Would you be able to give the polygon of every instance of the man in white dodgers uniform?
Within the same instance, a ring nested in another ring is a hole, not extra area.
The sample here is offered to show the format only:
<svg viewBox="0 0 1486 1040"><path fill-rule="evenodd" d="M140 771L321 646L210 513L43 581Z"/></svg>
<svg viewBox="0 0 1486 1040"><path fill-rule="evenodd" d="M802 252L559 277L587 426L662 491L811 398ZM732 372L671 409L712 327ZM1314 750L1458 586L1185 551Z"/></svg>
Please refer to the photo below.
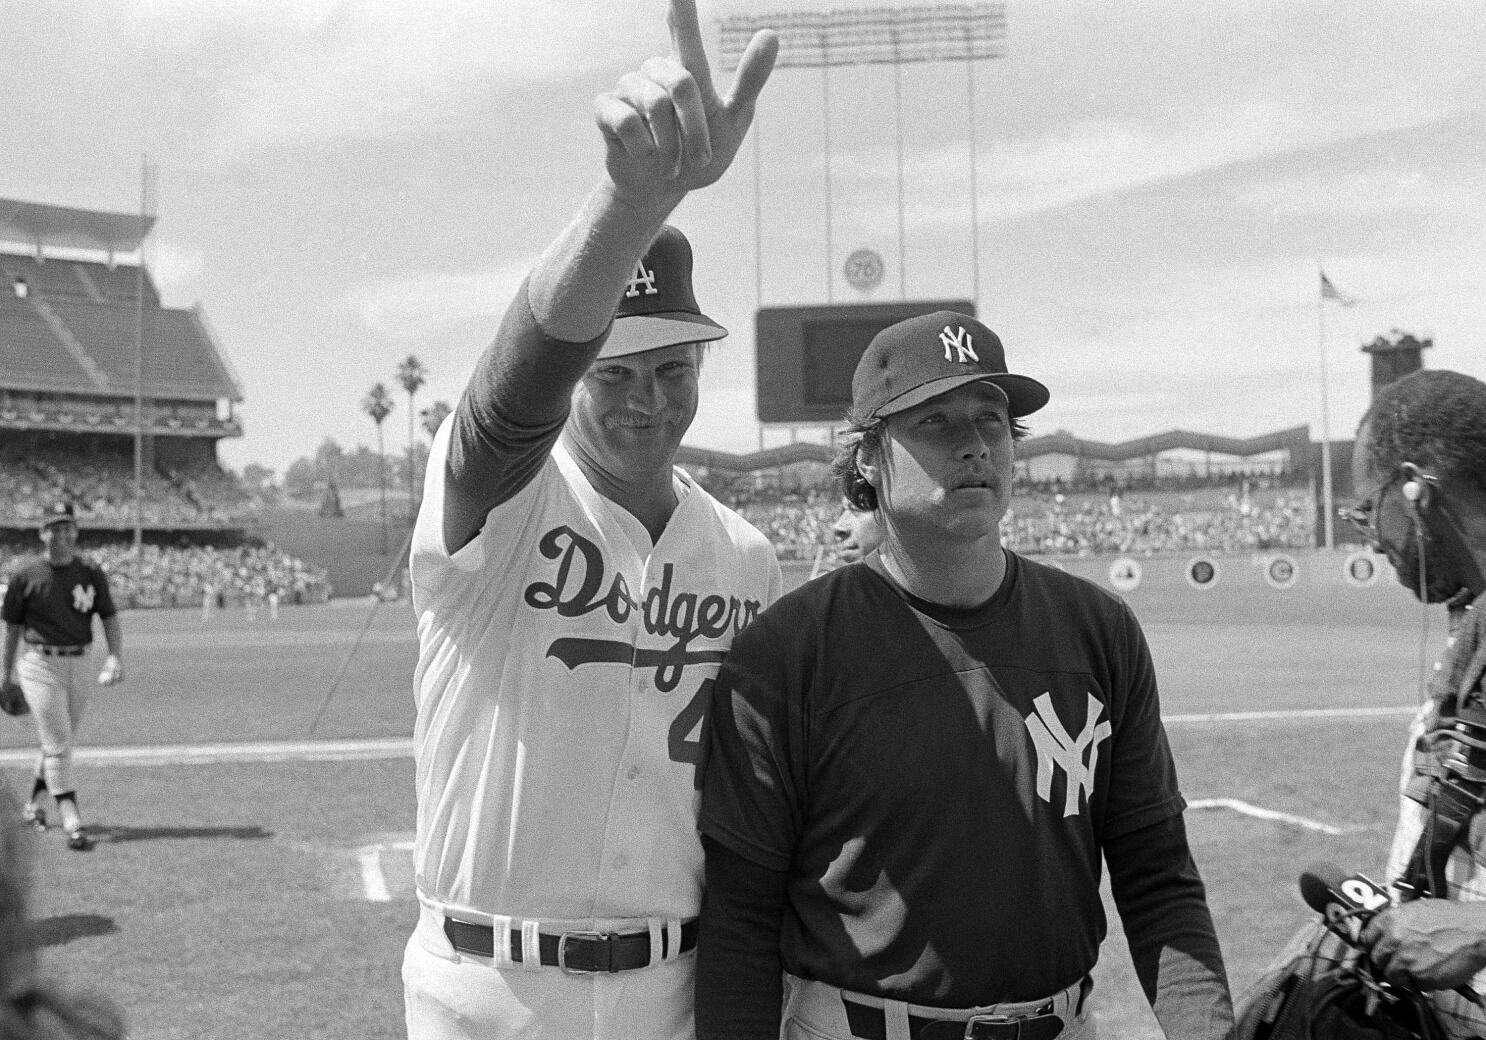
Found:
<svg viewBox="0 0 1486 1040"><path fill-rule="evenodd" d="M652 1040L692 1037L693 962L703 858L695 827L707 691L733 636L780 593L780 570L768 540L671 464L695 411L703 344L727 333L700 312L692 295L690 245L665 219L688 192L715 182L736 155L778 48L773 33L759 33L743 58L730 96L714 91L693 0L671 0L672 57L648 61L595 103L606 152L606 175L525 281L457 407L435 437L409 565L420 640L416 685L417 832L414 856L421 917L403 958L406 1016L411 1040L475 1037Z"/></svg>

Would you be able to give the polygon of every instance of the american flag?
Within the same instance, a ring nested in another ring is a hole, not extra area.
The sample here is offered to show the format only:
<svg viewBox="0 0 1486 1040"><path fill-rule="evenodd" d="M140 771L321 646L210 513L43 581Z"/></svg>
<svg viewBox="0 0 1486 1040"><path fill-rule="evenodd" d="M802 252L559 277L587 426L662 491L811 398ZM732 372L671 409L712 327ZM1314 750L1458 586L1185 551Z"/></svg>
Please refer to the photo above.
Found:
<svg viewBox="0 0 1486 1040"><path fill-rule="evenodd" d="M1320 276L1321 298L1325 300L1333 300L1343 307L1348 307L1353 305L1357 302L1355 298L1340 292L1323 272Z"/></svg>

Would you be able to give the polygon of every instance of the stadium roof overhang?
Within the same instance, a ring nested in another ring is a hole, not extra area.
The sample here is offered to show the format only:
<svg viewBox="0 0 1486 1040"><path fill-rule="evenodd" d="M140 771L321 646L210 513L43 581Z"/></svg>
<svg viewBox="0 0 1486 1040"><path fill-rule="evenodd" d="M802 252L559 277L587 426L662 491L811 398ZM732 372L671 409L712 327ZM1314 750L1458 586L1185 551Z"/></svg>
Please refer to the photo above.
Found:
<svg viewBox="0 0 1486 1040"><path fill-rule="evenodd" d="M0 241L42 248L62 248L94 250L110 253L129 253L137 250L155 222L156 217L85 210L0 198Z"/></svg>

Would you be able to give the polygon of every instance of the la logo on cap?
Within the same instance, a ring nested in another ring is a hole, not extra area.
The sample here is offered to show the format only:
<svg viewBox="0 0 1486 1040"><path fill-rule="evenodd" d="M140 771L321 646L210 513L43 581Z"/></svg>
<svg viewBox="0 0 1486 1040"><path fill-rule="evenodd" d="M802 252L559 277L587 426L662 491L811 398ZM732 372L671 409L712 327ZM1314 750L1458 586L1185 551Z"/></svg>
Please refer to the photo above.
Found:
<svg viewBox="0 0 1486 1040"><path fill-rule="evenodd" d="M727 330L700 311L692 289L692 254L689 242L678 229L665 224L638 260L631 276L618 295L614 322L598 357L602 359L619 357L686 343L701 343L719 339L727 335Z"/></svg>
<svg viewBox="0 0 1486 1040"><path fill-rule="evenodd" d="M646 269L643 257L637 264L636 271L628 283L625 294L625 298L633 298L640 295L642 285L645 295L655 295L659 293L656 283L656 277L654 269Z"/></svg>
<svg viewBox="0 0 1486 1040"><path fill-rule="evenodd" d="M939 338L944 348L946 361L953 361L961 363L979 363L980 359L974 348L972 335L962 326L954 326L946 325L940 333Z"/></svg>

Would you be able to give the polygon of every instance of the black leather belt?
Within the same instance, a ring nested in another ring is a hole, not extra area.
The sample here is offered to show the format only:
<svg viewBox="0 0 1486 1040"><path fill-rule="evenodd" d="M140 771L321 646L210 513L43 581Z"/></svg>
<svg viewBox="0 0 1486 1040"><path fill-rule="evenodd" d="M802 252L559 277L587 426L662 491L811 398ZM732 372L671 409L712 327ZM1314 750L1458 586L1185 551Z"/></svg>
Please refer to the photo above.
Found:
<svg viewBox="0 0 1486 1040"><path fill-rule="evenodd" d="M558 934L539 933L540 964L554 966L571 973L609 973L646 967L651 963L650 931L620 932L571 931ZM494 957L494 929L490 926L466 922L445 916L444 932L455 949L462 953L487 957ZM692 919L681 924L678 954L696 948L698 921ZM510 958L522 963L524 954L521 929L512 928L510 935ZM662 930L662 958L672 955L665 945L670 940L666 930Z"/></svg>
<svg viewBox="0 0 1486 1040"><path fill-rule="evenodd" d="M46 656L56 656L69 657L82 656L86 651L86 646L59 646L39 644L28 644L29 648L33 649Z"/></svg>
<svg viewBox="0 0 1486 1040"><path fill-rule="evenodd" d="M1052 1013L1050 1003L1025 1017L1017 1018L998 1015L977 1015L964 1020L931 1019L910 1014L908 1018L910 1040L1052 1040L1063 1031L1064 1019ZM884 1010L854 1001L842 996L848 1023L853 1035L864 1040L886 1040L887 1032Z"/></svg>

